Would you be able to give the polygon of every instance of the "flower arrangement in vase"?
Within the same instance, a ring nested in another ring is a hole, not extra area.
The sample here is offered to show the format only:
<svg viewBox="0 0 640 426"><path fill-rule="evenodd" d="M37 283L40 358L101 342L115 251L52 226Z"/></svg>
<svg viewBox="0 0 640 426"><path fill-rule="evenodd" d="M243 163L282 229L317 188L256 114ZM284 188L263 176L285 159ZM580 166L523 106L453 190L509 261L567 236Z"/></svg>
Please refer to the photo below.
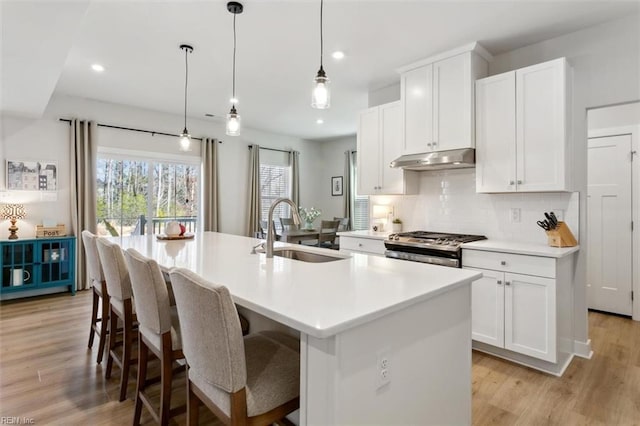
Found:
<svg viewBox="0 0 640 426"><path fill-rule="evenodd" d="M313 229L313 222L320 216L322 212L314 207L308 208L299 207L299 212L301 217L304 222L304 227L302 228L308 230Z"/></svg>

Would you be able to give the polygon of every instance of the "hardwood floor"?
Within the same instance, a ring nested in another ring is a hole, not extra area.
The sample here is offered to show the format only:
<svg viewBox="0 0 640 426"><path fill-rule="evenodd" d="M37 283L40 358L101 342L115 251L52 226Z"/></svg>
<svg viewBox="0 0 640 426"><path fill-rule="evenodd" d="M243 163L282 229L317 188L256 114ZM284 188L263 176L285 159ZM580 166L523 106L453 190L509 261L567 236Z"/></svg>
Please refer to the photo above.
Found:
<svg viewBox="0 0 640 426"><path fill-rule="evenodd" d="M90 291L81 291L74 297L67 294L0 303L0 424L4 417L18 417L25 424L24 418L33 420L33 424L78 425L122 425L131 423L133 415L133 398L135 391L135 370L132 374L126 401L118 402L119 375L115 373L109 381L104 378L105 363L99 366L95 363L97 342L92 350L87 349L91 295ZM473 352L473 425L640 425L640 323L615 316L592 312L588 316L594 355L591 360L575 358L562 378L558 378L487 355ZM177 404L184 403L185 387L183 379L174 386ZM201 424L219 424L210 413L201 410ZM171 424L184 425L187 419L183 415L171 420ZM150 416L143 411L143 424L155 424Z"/></svg>

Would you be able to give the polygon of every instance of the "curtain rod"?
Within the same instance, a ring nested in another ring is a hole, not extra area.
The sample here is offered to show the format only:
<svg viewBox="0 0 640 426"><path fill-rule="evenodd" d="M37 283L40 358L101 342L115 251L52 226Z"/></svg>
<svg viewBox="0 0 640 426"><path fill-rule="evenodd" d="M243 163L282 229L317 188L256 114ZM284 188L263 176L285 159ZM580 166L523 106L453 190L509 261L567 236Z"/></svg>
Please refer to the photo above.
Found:
<svg viewBox="0 0 640 426"><path fill-rule="evenodd" d="M260 146L259 148L265 150L280 152L286 153L290 153L292 151L290 150L284 150L271 148L265 147ZM248 149L251 149L255 146L253 145L248 145Z"/></svg>
<svg viewBox="0 0 640 426"><path fill-rule="evenodd" d="M111 128L115 129L132 131L144 133L148 133L154 135L161 135L173 137L179 137L179 135L171 134L162 132L139 129L112 125L97 123L98 128L99 127ZM71 126L71 120L69 119L60 118L59 121L69 123ZM202 138L193 137L190 139L195 140L202 141ZM218 139L218 143L222 143L222 141Z"/></svg>

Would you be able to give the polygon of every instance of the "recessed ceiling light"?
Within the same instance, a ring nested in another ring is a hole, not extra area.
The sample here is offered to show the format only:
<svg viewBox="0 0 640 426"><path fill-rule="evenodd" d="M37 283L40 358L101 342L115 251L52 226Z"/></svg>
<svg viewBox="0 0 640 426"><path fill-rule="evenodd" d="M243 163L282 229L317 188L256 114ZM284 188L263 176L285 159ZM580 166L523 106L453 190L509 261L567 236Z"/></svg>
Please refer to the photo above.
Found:
<svg viewBox="0 0 640 426"><path fill-rule="evenodd" d="M95 72L103 72L105 70L104 66L103 66L99 64L92 64L91 67Z"/></svg>
<svg viewBox="0 0 640 426"><path fill-rule="evenodd" d="M336 51L332 53L332 57L337 60L339 60L343 59L345 55L344 52L340 51Z"/></svg>
<svg viewBox="0 0 640 426"><path fill-rule="evenodd" d="M317 119L316 122L318 124L323 124L324 122L324 120L322 119Z"/></svg>
<svg viewBox="0 0 640 426"><path fill-rule="evenodd" d="M233 104L237 104L239 102L237 98L232 98L234 97L230 98L229 102Z"/></svg>

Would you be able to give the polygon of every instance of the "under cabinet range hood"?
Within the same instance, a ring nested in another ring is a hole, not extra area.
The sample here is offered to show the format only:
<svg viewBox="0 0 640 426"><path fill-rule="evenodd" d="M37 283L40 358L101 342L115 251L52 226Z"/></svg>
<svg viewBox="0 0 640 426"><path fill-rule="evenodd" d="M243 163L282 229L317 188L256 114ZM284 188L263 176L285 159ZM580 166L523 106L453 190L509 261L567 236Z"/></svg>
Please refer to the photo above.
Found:
<svg viewBox="0 0 640 426"><path fill-rule="evenodd" d="M390 167L395 168L401 168L407 170L415 170L420 171L465 168L475 167L475 150L470 148L450 150L407 155L403 155L390 163Z"/></svg>

